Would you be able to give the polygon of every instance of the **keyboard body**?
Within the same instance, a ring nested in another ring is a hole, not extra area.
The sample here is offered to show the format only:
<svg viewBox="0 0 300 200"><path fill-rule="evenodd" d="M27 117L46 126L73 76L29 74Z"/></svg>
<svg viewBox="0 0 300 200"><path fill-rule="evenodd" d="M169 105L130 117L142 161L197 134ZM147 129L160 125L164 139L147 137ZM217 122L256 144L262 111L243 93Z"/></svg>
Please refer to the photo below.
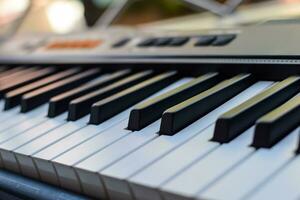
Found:
<svg viewBox="0 0 300 200"><path fill-rule="evenodd" d="M0 165L3 181L0 185L0 190L7 190L9 194L19 192L10 183L20 183L20 197L38 199L84 199L89 198L119 200L168 200L233 199L299 199L300 173L299 143L300 109L300 25L293 23L269 23L260 25L240 27L231 29L178 31L150 29L135 29L120 27L66 35L16 36L0 45Z"/></svg>

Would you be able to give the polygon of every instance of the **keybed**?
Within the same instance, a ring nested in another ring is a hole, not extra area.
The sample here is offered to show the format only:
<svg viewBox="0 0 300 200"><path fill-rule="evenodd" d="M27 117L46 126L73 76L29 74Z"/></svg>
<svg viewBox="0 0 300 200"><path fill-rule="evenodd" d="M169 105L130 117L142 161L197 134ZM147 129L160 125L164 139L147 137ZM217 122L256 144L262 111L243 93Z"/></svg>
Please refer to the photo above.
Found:
<svg viewBox="0 0 300 200"><path fill-rule="evenodd" d="M298 189L300 185L298 174L300 141L299 137L300 111L300 76L288 76L277 82L258 79L255 74L248 73L234 74L210 73L202 74L183 74L175 70L166 71L121 69L108 71L100 68L69 68L29 66L14 67L0 67L0 105L3 110L0 113L0 168L94 198L108 199L137 199L141 200L184 199L296 199L300 197Z"/></svg>

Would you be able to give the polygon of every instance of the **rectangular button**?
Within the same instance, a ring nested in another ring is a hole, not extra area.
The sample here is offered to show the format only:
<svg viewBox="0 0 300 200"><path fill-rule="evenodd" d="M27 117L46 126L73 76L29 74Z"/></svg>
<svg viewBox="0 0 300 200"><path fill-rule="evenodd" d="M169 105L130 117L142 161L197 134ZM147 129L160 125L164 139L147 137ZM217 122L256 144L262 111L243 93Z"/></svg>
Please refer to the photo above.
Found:
<svg viewBox="0 0 300 200"><path fill-rule="evenodd" d="M237 37L236 36L236 35L231 34L229 35L218 35L214 41L212 43L213 46L223 46L228 44Z"/></svg>
<svg viewBox="0 0 300 200"><path fill-rule="evenodd" d="M216 40L217 37L213 35L209 35L205 36L199 36L197 39L197 43L196 41L195 46L201 47L202 46L208 46L212 44L214 40Z"/></svg>

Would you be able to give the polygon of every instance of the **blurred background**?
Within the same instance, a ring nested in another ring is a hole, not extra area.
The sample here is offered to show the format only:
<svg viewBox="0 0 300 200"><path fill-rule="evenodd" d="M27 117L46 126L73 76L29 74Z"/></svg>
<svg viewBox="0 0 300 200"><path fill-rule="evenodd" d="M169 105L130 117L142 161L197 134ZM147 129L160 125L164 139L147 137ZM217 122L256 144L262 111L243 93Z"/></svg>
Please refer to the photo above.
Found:
<svg viewBox="0 0 300 200"><path fill-rule="evenodd" d="M105 28L111 26L131 26L167 29L187 29L227 27L261 23L273 19L298 19L300 16L300 1L296 0L192 0L0 0L0 37L9 36L13 34L40 33L48 33L63 34L81 31L94 28Z"/></svg>

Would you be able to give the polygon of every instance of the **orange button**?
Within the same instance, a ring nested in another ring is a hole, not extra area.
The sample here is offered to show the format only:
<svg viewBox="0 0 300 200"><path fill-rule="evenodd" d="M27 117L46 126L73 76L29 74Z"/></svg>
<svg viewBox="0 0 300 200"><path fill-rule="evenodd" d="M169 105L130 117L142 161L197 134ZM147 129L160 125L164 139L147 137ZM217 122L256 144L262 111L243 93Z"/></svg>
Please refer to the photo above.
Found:
<svg viewBox="0 0 300 200"><path fill-rule="evenodd" d="M91 40L85 39L87 40L72 40L60 41L56 41L49 43L46 47L46 49L82 49L90 49L95 48L101 44L103 42L100 40Z"/></svg>

